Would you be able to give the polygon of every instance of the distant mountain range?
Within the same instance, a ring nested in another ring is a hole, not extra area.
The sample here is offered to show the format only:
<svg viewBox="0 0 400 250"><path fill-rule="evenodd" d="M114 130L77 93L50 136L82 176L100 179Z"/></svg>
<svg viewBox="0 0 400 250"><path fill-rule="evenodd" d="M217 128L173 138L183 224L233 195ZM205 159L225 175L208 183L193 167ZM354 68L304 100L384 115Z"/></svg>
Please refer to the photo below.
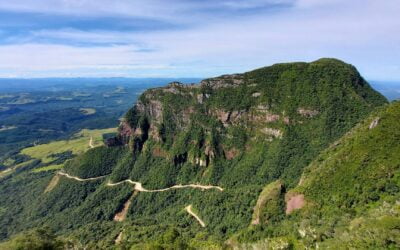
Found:
<svg viewBox="0 0 400 250"><path fill-rule="evenodd" d="M44 90L67 89L68 85L73 86L91 87L101 85L118 85L123 86L135 84L148 84L153 86L156 85L162 86L170 82L176 81L184 83L197 83L201 81L201 78L128 78L116 77L114 78L50 78L28 79L0 79L0 91L3 92L30 91L38 90L42 91ZM400 99L400 82L392 81L369 81L372 87L381 93L390 100Z"/></svg>
<svg viewBox="0 0 400 250"><path fill-rule="evenodd" d="M381 93L390 100L399 100L400 98L400 82L388 81L370 81L370 83L375 89Z"/></svg>
<svg viewBox="0 0 400 250"><path fill-rule="evenodd" d="M122 86L137 85L139 84L144 86L146 85L153 86L157 85L162 86L169 82L176 81L180 81L186 83L195 83L201 80L198 78L130 78L117 77L113 78L36 78L28 79L0 78L0 92L10 92L33 91L58 90L68 90L70 86L76 88L76 86L87 87L99 86L104 85L113 85Z"/></svg>

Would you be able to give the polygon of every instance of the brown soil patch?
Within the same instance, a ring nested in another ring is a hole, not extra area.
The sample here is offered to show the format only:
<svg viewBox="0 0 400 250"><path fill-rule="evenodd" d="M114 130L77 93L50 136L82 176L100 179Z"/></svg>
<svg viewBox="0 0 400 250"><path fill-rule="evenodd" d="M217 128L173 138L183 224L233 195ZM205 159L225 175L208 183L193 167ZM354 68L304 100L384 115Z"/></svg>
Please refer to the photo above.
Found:
<svg viewBox="0 0 400 250"><path fill-rule="evenodd" d="M167 158L167 153L165 151L158 147L157 147L153 149L152 153L154 157L160 157Z"/></svg>
<svg viewBox="0 0 400 250"><path fill-rule="evenodd" d="M234 158L239 155L239 150L235 148L232 148L232 149L224 151L226 159L230 160Z"/></svg>
<svg viewBox="0 0 400 250"><path fill-rule="evenodd" d="M121 211L117 212L114 217L114 221L116 221L121 222L125 220L128 210L133 199L138 193L139 192L135 190L133 194L131 196L125 203Z"/></svg>
<svg viewBox="0 0 400 250"><path fill-rule="evenodd" d="M118 235L115 240L115 244L117 244L117 245L121 243L122 239L123 232L121 231Z"/></svg>
<svg viewBox="0 0 400 250"><path fill-rule="evenodd" d="M286 199L286 214L289 214L295 210L300 209L304 207L305 203L304 195L302 194L296 194L292 196L291 197Z"/></svg>
<svg viewBox="0 0 400 250"><path fill-rule="evenodd" d="M45 193L52 191L57 184L58 184L60 177L57 173L51 180L50 182L46 188L44 192Z"/></svg>

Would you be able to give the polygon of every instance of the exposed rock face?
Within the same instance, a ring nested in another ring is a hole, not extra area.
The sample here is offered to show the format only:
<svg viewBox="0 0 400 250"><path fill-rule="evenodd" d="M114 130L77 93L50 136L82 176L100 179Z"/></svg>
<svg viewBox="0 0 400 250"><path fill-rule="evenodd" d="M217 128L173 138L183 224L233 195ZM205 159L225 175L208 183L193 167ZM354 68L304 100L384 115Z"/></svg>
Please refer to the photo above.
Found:
<svg viewBox="0 0 400 250"><path fill-rule="evenodd" d="M119 133L120 135L124 137L128 137L132 135L132 129L126 121L123 121L120 126Z"/></svg>
<svg viewBox="0 0 400 250"><path fill-rule="evenodd" d="M203 104L205 100L206 101L210 96L210 94L206 94L202 93L204 94L199 94L195 97L197 97L197 101L199 104Z"/></svg>
<svg viewBox="0 0 400 250"><path fill-rule="evenodd" d="M167 92L175 94L181 93L180 92L179 88L183 87L183 84L178 82L171 82L173 83L169 83L166 88L163 88L163 92Z"/></svg>
<svg viewBox="0 0 400 250"><path fill-rule="evenodd" d="M229 112L221 110L217 110L215 111L215 115L216 115L218 120L219 120L225 125L227 125L229 121L231 113L232 112Z"/></svg>
<svg viewBox="0 0 400 250"><path fill-rule="evenodd" d="M256 120L263 121L268 123L275 122L280 120L280 115L274 114L270 114L266 113L268 114L264 114L260 116L256 116L255 119Z"/></svg>
<svg viewBox="0 0 400 250"><path fill-rule="evenodd" d="M157 100L150 99L149 102L149 103L144 104L140 101L138 101L136 105L135 105L138 112L141 113L148 115L152 120L156 122L160 122L162 120L163 108L161 102Z"/></svg>
<svg viewBox="0 0 400 250"><path fill-rule="evenodd" d="M269 123L277 122L281 120L281 115L271 113L267 107L260 105L253 111L243 110L226 111L219 109L212 111L212 113L226 128L230 125L240 124L242 122L246 124L249 122L262 124ZM287 116L283 118L288 120Z"/></svg>
<svg viewBox="0 0 400 250"><path fill-rule="evenodd" d="M293 126L307 126L308 120L300 117L320 119L324 119L319 110L328 110L320 104L310 108L308 102L317 103L321 96L314 97L306 88L299 88L305 93L296 93L292 91L299 85L312 85L316 83L298 81L288 88L281 88L283 73L289 69L305 75L314 81L309 72L300 69L307 64L288 66L288 65L265 68L242 74L225 75L204 80L199 84L184 84L177 82L173 82L164 87L149 89L140 97L137 103L127 114L130 118L122 123L119 136L108 140L106 145L113 146L124 145L128 144L133 151L141 150L147 140L165 150L168 159L176 164L181 164L188 161L199 166L209 166L219 157L226 159L234 159L240 152L232 148L250 149L251 145L250 141L268 143L284 137L288 127ZM160 152L151 148L153 156L161 156ZM331 83L329 76L326 82ZM240 147L234 143L241 143ZM230 147L228 151L223 148ZM309 128L303 130L308 132ZM333 85L328 88L336 87Z"/></svg>
<svg viewBox="0 0 400 250"><path fill-rule="evenodd" d="M167 158L168 156L167 152L166 152L162 149L159 147L155 147L152 152L153 156L158 157L160 157Z"/></svg>
<svg viewBox="0 0 400 250"><path fill-rule="evenodd" d="M197 96L197 100L199 104L202 104L203 103L204 95L202 94L198 94Z"/></svg>
<svg viewBox="0 0 400 250"><path fill-rule="evenodd" d="M247 115L247 112L245 110L235 111L227 111L219 109L212 111L212 114L225 126L223 127L227 127L231 124L235 124L239 122L241 118L242 118Z"/></svg>
<svg viewBox="0 0 400 250"><path fill-rule="evenodd" d="M308 109L302 108L300 108L297 110L299 114L305 117L311 118L319 114L319 111L315 110Z"/></svg>
<svg viewBox="0 0 400 250"><path fill-rule="evenodd" d="M235 157L239 155L239 153L240 153L238 149L234 148L233 148L229 150L224 150L225 157L227 160L231 160L235 158Z"/></svg>
<svg viewBox="0 0 400 250"><path fill-rule="evenodd" d="M278 129L275 129L266 127L261 130L264 134L272 136L276 138L282 138L283 134L283 132Z"/></svg>
<svg viewBox="0 0 400 250"><path fill-rule="evenodd" d="M133 135L133 131L132 129L126 121L122 121L120 124L119 129L119 133L117 137L107 139L105 142L105 145L109 147L125 145L126 144L129 142L129 138Z"/></svg>
<svg viewBox="0 0 400 250"><path fill-rule="evenodd" d="M231 75L225 75L218 77L210 79L203 80L201 83L201 86L205 86L210 87L213 89L225 88L230 87L237 87L242 84L244 83L244 79L243 75L239 74L235 74Z"/></svg>
<svg viewBox="0 0 400 250"><path fill-rule="evenodd" d="M149 133L149 137L153 139L157 142L161 142L162 140L159 129L158 129L157 125L153 124L150 125Z"/></svg>
<svg viewBox="0 0 400 250"><path fill-rule="evenodd" d="M369 126L369 129L372 129L376 127L379 123L380 118L377 118L373 120Z"/></svg>
<svg viewBox="0 0 400 250"><path fill-rule="evenodd" d="M208 165L207 161L200 158L196 158L195 160L195 164L200 166L201 167L206 167Z"/></svg>

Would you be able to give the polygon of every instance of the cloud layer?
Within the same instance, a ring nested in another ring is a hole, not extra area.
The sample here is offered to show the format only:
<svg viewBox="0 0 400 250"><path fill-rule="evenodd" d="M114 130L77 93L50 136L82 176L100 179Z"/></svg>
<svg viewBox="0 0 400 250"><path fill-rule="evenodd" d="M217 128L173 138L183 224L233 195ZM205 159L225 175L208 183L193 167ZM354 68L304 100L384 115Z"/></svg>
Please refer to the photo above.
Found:
<svg viewBox="0 0 400 250"><path fill-rule="evenodd" d="M388 80L400 80L400 17L400 5L397 0L378 1L374 0L323 0L223 0L219 1L209 0L200 1L192 0L138 0L134 1L122 0L13 0L0 2L0 77L67 77L71 76L184 77L207 77L226 73L241 72L278 62L295 61L310 61L322 57L336 57L353 64L369 79Z"/></svg>

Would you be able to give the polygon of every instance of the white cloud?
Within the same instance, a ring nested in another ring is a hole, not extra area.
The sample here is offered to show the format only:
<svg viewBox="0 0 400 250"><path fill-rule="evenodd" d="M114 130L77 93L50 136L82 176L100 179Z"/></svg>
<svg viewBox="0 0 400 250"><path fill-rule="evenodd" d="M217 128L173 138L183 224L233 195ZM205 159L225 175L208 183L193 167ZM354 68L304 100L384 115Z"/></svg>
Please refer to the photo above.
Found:
<svg viewBox="0 0 400 250"><path fill-rule="evenodd" d="M247 9L251 8L264 7L270 5L286 4L290 4L293 3L293 0L232 0L230 1L220 1L220 4L223 6L235 9Z"/></svg>
<svg viewBox="0 0 400 250"><path fill-rule="evenodd" d="M39 38L56 39L68 42L99 43L94 47L75 47L71 45L39 44L35 43L7 45L0 46L0 68L9 70L7 74L23 74L27 75L50 74L69 75L74 74L103 76L143 74L165 76L208 76L226 73L243 71L277 62L290 61L308 61L323 57L337 57L354 64L370 79L400 79L400 72L398 61L400 57L400 20L398 16L400 5L397 0L374 1L374 0L355 1L333 0L320 1L314 0L299 0L294 7L281 12L267 15L259 14L253 16L221 18L202 21L197 15L194 21L187 17L177 17L190 22L200 23L190 29L143 32L85 31L70 29L33 31L31 39ZM43 11L84 12L93 6L93 14L116 13L135 15L160 16L157 12L165 8L166 4L154 7L151 2L135 1L131 2L119 0L112 4L107 0L59 1L52 6L45 0L34 6L29 4L25 6ZM250 8L266 2L259 0L247 1L223 1L232 8ZM188 3L172 7L163 14L164 17L194 6ZM17 0L7 3L1 3L0 8L22 8L18 3L34 1ZM112 46L99 46L103 43L116 44ZM141 49L151 49L144 53Z"/></svg>
<svg viewBox="0 0 400 250"><path fill-rule="evenodd" d="M0 9L8 11L30 12L43 13L64 14L81 15L96 16L113 15L136 16L162 16L162 13L169 13L165 5L156 0L137 0L133 1L119 0L39 0L41 1L33 0L14 0L10 1L0 1Z"/></svg>

